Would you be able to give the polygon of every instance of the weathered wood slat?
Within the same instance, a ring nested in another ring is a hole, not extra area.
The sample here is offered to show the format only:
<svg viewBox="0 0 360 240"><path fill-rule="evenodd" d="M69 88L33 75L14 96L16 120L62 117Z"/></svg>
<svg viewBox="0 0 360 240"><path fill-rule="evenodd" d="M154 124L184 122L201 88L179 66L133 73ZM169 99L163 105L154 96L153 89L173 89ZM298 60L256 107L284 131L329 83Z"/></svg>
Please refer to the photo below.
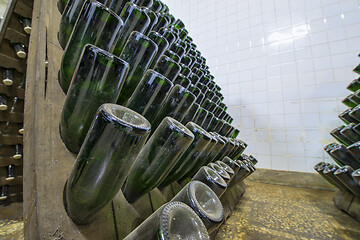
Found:
<svg viewBox="0 0 360 240"><path fill-rule="evenodd" d="M10 204L14 202L18 202L22 201L23 197L23 193L19 192L21 193L16 193L8 195L8 196L6 200L0 201L0 205L5 205L5 206Z"/></svg>
<svg viewBox="0 0 360 240"><path fill-rule="evenodd" d="M16 176L14 180L9 181L2 178L0 180L0 186L7 185L21 185L23 181L23 176Z"/></svg>
<svg viewBox="0 0 360 240"><path fill-rule="evenodd" d="M1 121L6 121L18 123L22 123L24 120L24 114L22 113L13 112L5 111L0 111L0 117Z"/></svg>
<svg viewBox="0 0 360 240"><path fill-rule="evenodd" d="M7 96L14 97L16 96L17 97L20 99L24 99L25 95L25 90L21 88L18 88L13 86L9 86L2 84L0 84L0 93L2 94L6 94Z"/></svg>
<svg viewBox="0 0 360 240"><path fill-rule="evenodd" d="M11 157L0 157L0 167L5 167L11 164L15 165L17 167L22 167L23 165L22 157L21 159L14 159Z"/></svg>
<svg viewBox="0 0 360 240"><path fill-rule="evenodd" d="M23 136L19 135L7 135L4 134L0 135L0 144L7 145L11 145L22 144L23 142Z"/></svg>
<svg viewBox="0 0 360 240"><path fill-rule="evenodd" d="M32 18L32 7L26 4L22 1L20 1L18 0L18 1L14 9L14 12L17 14L26 18Z"/></svg>

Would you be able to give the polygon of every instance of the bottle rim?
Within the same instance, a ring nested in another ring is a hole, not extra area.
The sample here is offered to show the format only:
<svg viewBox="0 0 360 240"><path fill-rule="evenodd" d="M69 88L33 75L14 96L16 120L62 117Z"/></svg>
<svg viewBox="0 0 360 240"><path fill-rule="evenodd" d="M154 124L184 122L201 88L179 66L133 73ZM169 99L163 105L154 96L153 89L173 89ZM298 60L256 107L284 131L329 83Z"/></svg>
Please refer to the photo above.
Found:
<svg viewBox="0 0 360 240"><path fill-rule="evenodd" d="M202 168L203 168L206 178L207 179L212 182L224 189L228 186L227 185L226 181L222 178L220 174L211 168L207 166L203 166Z"/></svg>

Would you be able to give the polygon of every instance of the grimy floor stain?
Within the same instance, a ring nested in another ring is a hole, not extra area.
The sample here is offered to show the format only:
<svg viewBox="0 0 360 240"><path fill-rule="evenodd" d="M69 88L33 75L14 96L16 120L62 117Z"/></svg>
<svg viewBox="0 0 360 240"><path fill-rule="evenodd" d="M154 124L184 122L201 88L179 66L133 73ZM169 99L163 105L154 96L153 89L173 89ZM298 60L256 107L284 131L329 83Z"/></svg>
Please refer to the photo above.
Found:
<svg viewBox="0 0 360 240"><path fill-rule="evenodd" d="M254 240L293 239L308 239L341 240L360 239L360 223L356 221L345 213L337 209L332 201L335 192L277 185L246 181L246 193L240 200L231 216L220 229L215 240L232 239Z"/></svg>
<svg viewBox="0 0 360 240"><path fill-rule="evenodd" d="M360 240L360 224L345 213L337 209L332 201L335 192L277 185L246 181L246 191L244 195L238 203L235 210L225 224L221 227L215 240L233 239L246 240L273 240L277 239L281 240L294 239L305 240L309 239L314 240L349 240L355 239ZM20 240L24 239L23 232L23 222L20 217L14 220L0 220L0 240Z"/></svg>

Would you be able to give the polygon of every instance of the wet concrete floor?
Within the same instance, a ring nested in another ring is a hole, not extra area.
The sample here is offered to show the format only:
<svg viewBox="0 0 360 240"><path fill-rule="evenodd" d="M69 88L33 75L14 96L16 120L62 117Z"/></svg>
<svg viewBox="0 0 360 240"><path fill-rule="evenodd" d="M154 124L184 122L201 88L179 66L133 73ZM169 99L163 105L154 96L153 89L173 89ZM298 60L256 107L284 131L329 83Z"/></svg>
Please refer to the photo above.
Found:
<svg viewBox="0 0 360 240"><path fill-rule="evenodd" d="M337 209L332 201L335 192L329 191L276 185L246 181L246 192L237 205L236 209L228 220L221 228L215 240L235 239L244 240L273 240L277 239L281 240L292 239L341 240L360 239L360 224L345 213ZM0 240L19 240L24 239L23 234L23 223L20 217L16 216L15 220L0 220Z"/></svg>
<svg viewBox="0 0 360 240"><path fill-rule="evenodd" d="M237 204L236 209L231 216L221 228L215 240L232 239L255 240L292 239L312 239L341 240L360 239L360 223L356 221L345 213L337 209L332 201L335 192L330 191L268 184L246 181L246 191L244 195Z"/></svg>

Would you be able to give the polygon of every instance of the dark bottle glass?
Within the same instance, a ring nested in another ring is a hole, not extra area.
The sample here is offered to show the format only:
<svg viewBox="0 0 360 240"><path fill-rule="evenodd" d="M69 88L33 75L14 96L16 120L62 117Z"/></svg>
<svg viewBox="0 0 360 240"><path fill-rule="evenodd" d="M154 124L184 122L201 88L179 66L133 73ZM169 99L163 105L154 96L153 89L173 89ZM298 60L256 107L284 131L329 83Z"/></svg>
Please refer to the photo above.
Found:
<svg viewBox="0 0 360 240"><path fill-rule="evenodd" d="M235 173L232 168L228 166L228 165L221 161L216 161L215 163L221 167L229 174L230 178L229 184L231 182L235 175Z"/></svg>
<svg viewBox="0 0 360 240"><path fill-rule="evenodd" d="M188 87L188 90L193 94L194 94L195 97L198 97L199 96L201 92L199 88L192 84Z"/></svg>
<svg viewBox="0 0 360 240"><path fill-rule="evenodd" d="M186 150L185 152L177 162L172 169L166 178L162 182L159 186L160 190L164 188L173 182L178 180L188 173L197 162L200 155L211 141L212 136L199 126L192 122L188 122L185 126L193 133L194 139L190 146Z"/></svg>
<svg viewBox="0 0 360 240"><path fill-rule="evenodd" d="M65 7L69 1L70 0L58 0L57 5L58 9L61 14L63 14Z"/></svg>
<svg viewBox="0 0 360 240"><path fill-rule="evenodd" d="M172 51L168 49L164 52L164 56L167 56L179 64L180 60L180 58L177 54Z"/></svg>
<svg viewBox="0 0 360 240"><path fill-rule="evenodd" d="M154 43L156 43L158 50L156 54L153 59L152 63L151 63L149 68L153 68L168 47L169 45L168 41L161 35L159 33L152 31L151 31L148 36Z"/></svg>
<svg viewBox="0 0 360 240"><path fill-rule="evenodd" d="M179 39L184 40L185 40L188 34L188 32L184 27L182 30L181 28L179 35Z"/></svg>
<svg viewBox="0 0 360 240"><path fill-rule="evenodd" d="M208 85L211 80L210 79L210 78L204 75L203 75L201 79L200 80L201 83L205 85Z"/></svg>
<svg viewBox="0 0 360 240"><path fill-rule="evenodd" d="M212 100L215 104L219 104L221 101L219 97L215 95L212 99Z"/></svg>
<svg viewBox="0 0 360 240"><path fill-rule="evenodd" d="M352 167L350 166L343 166L335 171L334 174L352 193L352 194L358 198L360 198L360 186L351 175L353 172L354 171Z"/></svg>
<svg viewBox="0 0 360 240"><path fill-rule="evenodd" d="M185 28L185 25L182 20L178 19L174 22L173 26L174 25L177 29L180 29L178 30Z"/></svg>
<svg viewBox="0 0 360 240"><path fill-rule="evenodd" d="M199 81L196 85L201 91L204 95L205 93L206 95L207 91L209 91L208 87L200 82Z"/></svg>
<svg viewBox="0 0 360 240"><path fill-rule="evenodd" d="M356 124L352 123L348 125L343 128L340 132L343 136L347 138L351 141L353 142L357 142L360 141L360 135L359 135L352 129L355 125Z"/></svg>
<svg viewBox="0 0 360 240"><path fill-rule="evenodd" d="M349 152L350 152L353 157L357 159L360 164L360 142L357 142L353 144L348 147L347 148Z"/></svg>
<svg viewBox="0 0 360 240"><path fill-rule="evenodd" d="M224 124L219 133L221 135L227 137L230 132L232 126L228 123L227 122L225 123Z"/></svg>
<svg viewBox="0 0 360 240"><path fill-rule="evenodd" d="M346 146L348 146L352 144L351 140L350 140L344 136L340 133L343 128L344 130L345 126L341 126L337 128L336 128L330 132L330 135L334 137L338 142L345 145Z"/></svg>
<svg viewBox="0 0 360 240"><path fill-rule="evenodd" d="M120 58L129 63L129 71L124 82L124 84L118 98L117 103L121 105L125 105L126 101L130 98L152 61L157 51L157 45L151 40L146 36L141 33L135 31L132 32L127 41L123 50L120 55Z"/></svg>
<svg viewBox="0 0 360 240"><path fill-rule="evenodd" d="M353 128L353 129L356 133L360 135L360 123L358 124L356 124Z"/></svg>
<svg viewBox="0 0 360 240"><path fill-rule="evenodd" d="M199 156L196 162L192 168L186 172L187 173L178 180L180 183L190 177L193 177L194 175L202 166L207 165L206 162L206 161L208 157L215 148L216 151L215 147L218 142L216 138L210 134L208 135L211 137L210 141L203 151Z"/></svg>
<svg viewBox="0 0 360 240"><path fill-rule="evenodd" d="M181 121L182 124L187 124L187 123L192 121L194 118L197 111L200 107L199 104L195 103L194 102L187 112L184 117Z"/></svg>
<svg viewBox="0 0 360 240"><path fill-rule="evenodd" d="M318 163L314 166L314 170L318 172L324 179L332 185L336 187L338 186L332 181L332 179L327 176L324 175L323 170L324 170L326 166L330 165L329 163L321 162Z"/></svg>
<svg viewBox="0 0 360 240"><path fill-rule="evenodd" d="M0 94L0 111L4 111L8 109L7 100L7 99L5 94Z"/></svg>
<svg viewBox="0 0 360 240"><path fill-rule="evenodd" d="M16 56L22 59L26 58L27 56L26 49L25 51L25 46L23 44L11 41L9 41L10 46L13 48L16 54Z"/></svg>
<svg viewBox="0 0 360 240"><path fill-rule="evenodd" d="M212 112L215 110L216 106L217 105L208 98L206 98L201 105L201 107L202 107Z"/></svg>
<svg viewBox="0 0 360 240"><path fill-rule="evenodd" d="M224 110L222 110L219 116L219 119L224 119L226 116L226 111Z"/></svg>
<svg viewBox="0 0 360 240"><path fill-rule="evenodd" d="M236 139L238 136L240 132L240 130L235 128L235 129L230 137L233 139Z"/></svg>
<svg viewBox="0 0 360 240"><path fill-rule="evenodd" d="M187 53L190 48L190 44L189 44L183 40L179 38L177 42L177 43L185 49L185 55L182 57L185 57Z"/></svg>
<svg viewBox="0 0 360 240"><path fill-rule="evenodd" d="M149 8L154 12L156 12L154 13L161 11L162 7L163 7L161 1L159 0L153 0L153 3L151 7Z"/></svg>
<svg viewBox="0 0 360 240"><path fill-rule="evenodd" d="M193 118L193 122L201 126L206 117L208 113L208 111L200 107L195 115L194 120Z"/></svg>
<svg viewBox="0 0 360 240"><path fill-rule="evenodd" d="M196 74L192 73L189 75L189 78L192 84L195 85L198 83L199 79L199 78Z"/></svg>
<svg viewBox="0 0 360 240"><path fill-rule="evenodd" d="M197 180L193 180L184 187L171 201L172 202L177 201L185 203L189 206L196 212L203 222L208 231L211 232L219 226L223 222L224 218L224 210L219 198L213 190L203 182Z"/></svg>
<svg viewBox="0 0 360 240"><path fill-rule="evenodd" d="M357 106L353 108L349 113L350 117L351 117L357 120L358 122L360 118L360 106Z"/></svg>
<svg viewBox="0 0 360 240"><path fill-rule="evenodd" d="M95 46L89 44L85 46L80 58L78 66L68 91L62 112L60 124L60 133L62 140L69 151L74 153L78 153L87 133L93 119L100 105L107 103L115 103L123 86L124 80L129 68L128 63L117 57Z"/></svg>
<svg viewBox="0 0 360 240"><path fill-rule="evenodd" d="M356 66L353 70L355 73L360 74L360 64Z"/></svg>
<svg viewBox="0 0 360 240"><path fill-rule="evenodd" d="M340 114L339 115L338 117L345 123L347 124L354 123L359 123L359 121L354 118L350 115L350 112L353 110L349 108L349 109L346 110Z"/></svg>
<svg viewBox="0 0 360 240"><path fill-rule="evenodd" d="M161 74L167 78L172 82L174 82L174 81L180 72L181 70L181 68L179 64L167 56L164 55L160 57L160 58L153 68L155 71Z"/></svg>
<svg viewBox="0 0 360 240"><path fill-rule="evenodd" d="M227 184L229 183L231 178L229 174L226 171L226 170L217 164L213 163L208 163L210 164L206 165L218 173L224 180Z"/></svg>
<svg viewBox="0 0 360 240"><path fill-rule="evenodd" d="M166 28L169 24L169 22L165 14L163 13L161 13L157 12L156 15L157 13L158 20L157 24L153 27L153 31L157 32L162 28Z"/></svg>
<svg viewBox="0 0 360 240"><path fill-rule="evenodd" d="M205 98L205 95L204 94L200 92L196 99L196 104L197 102L200 106Z"/></svg>
<svg viewBox="0 0 360 240"><path fill-rule="evenodd" d="M126 3L129 2L134 2L134 0L129 1L127 0L112 0L112 1L109 6L109 10L110 9L116 13L118 15L120 15L125 6Z"/></svg>
<svg viewBox="0 0 360 240"><path fill-rule="evenodd" d="M192 62L192 58L187 55L184 55L180 61L180 63L181 63L185 65L190 69L191 64Z"/></svg>
<svg viewBox="0 0 360 240"><path fill-rule="evenodd" d="M358 160L355 158L353 156L350 152L345 146L341 145L336 145L338 146L334 146L334 147L330 152L331 155L335 157L333 158L339 161L337 163L341 166L348 165L356 169L359 168L360 168L360 164Z"/></svg>
<svg viewBox="0 0 360 240"><path fill-rule="evenodd" d="M133 0L136 5L141 6L148 8L150 8L153 4L153 0Z"/></svg>
<svg viewBox="0 0 360 240"><path fill-rule="evenodd" d="M234 139L236 143L237 141L239 144L236 148L235 152L231 155L231 158L236 159L238 159L242 154L246 148L247 146L247 144L240 140Z"/></svg>
<svg viewBox="0 0 360 240"><path fill-rule="evenodd" d="M220 120L220 118L216 125L214 129L214 132L219 133L225 123L225 121L224 120Z"/></svg>
<svg viewBox="0 0 360 240"><path fill-rule="evenodd" d="M196 68L193 67L192 72L196 74L199 78L200 79L203 77L204 73L200 70Z"/></svg>
<svg viewBox="0 0 360 240"><path fill-rule="evenodd" d="M181 74L185 76L185 77L189 77L189 76L191 72L191 70L185 65L181 63L178 64L181 66Z"/></svg>
<svg viewBox="0 0 360 240"><path fill-rule="evenodd" d="M211 79L210 81L207 85L209 89L209 90L214 91L215 91L215 84Z"/></svg>
<svg viewBox="0 0 360 240"><path fill-rule="evenodd" d="M113 199L120 189L124 182L138 154L143 147L150 133L150 124L144 117L133 111L124 107L113 104L103 104L99 109L90 128L83 145L78 155L74 166L65 186L64 197L66 211L73 221L78 224L88 224L94 216Z"/></svg>
<svg viewBox="0 0 360 240"><path fill-rule="evenodd" d="M189 87L191 83L189 79L180 73L173 82L175 84L177 84L183 86L184 88L188 88Z"/></svg>
<svg viewBox="0 0 360 240"><path fill-rule="evenodd" d="M355 92L359 90L360 88L360 78L358 79L356 79L351 82L347 87L347 89L353 92Z"/></svg>
<svg viewBox="0 0 360 240"><path fill-rule="evenodd" d="M135 202L140 197L159 185L167 176L180 158L193 141L194 137L193 133L183 125L181 123L170 117L165 117L157 128L136 159L134 165L131 170L124 189L124 194L127 200L131 203Z"/></svg>
<svg viewBox="0 0 360 240"><path fill-rule="evenodd" d="M125 46L128 42L128 39L130 39L130 35L135 31L139 33L143 33L149 26L151 21L148 15L138 6L128 1L125 6L120 15L120 18L124 21L124 26L121 30L118 35L117 41L113 45L111 51L118 57L124 50ZM146 45L142 46L146 48Z"/></svg>
<svg viewBox="0 0 360 240"><path fill-rule="evenodd" d="M341 166L343 165L340 160L339 160L334 156L331 154L331 151L335 148L339 146L340 145L336 143L332 143L327 145L324 147L324 149L329 156L337 163Z"/></svg>
<svg viewBox="0 0 360 240"><path fill-rule="evenodd" d="M175 42L170 46L170 50L177 54L180 58L181 59L184 55L185 53L185 49L179 44Z"/></svg>
<svg viewBox="0 0 360 240"><path fill-rule="evenodd" d="M210 131L214 131L216 126L218 122L219 121L221 121L216 117L214 116L209 125L207 129L205 130Z"/></svg>
<svg viewBox="0 0 360 240"><path fill-rule="evenodd" d="M214 117L214 114L210 112L208 112L208 113L202 124L202 127L205 129L207 129L210 124L210 123Z"/></svg>
<svg viewBox="0 0 360 240"><path fill-rule="evenodd" d="M352 176L356 182L360 185L360 169L356 169L358 170L353 171Z"/></svg>
<svg viewBox="0 0 360 240"><path fill-rule="evenodd" d="M174 31L169 28L161 27L163 28L160 28L158 32L163 36L166 38L169 43L169 47L170 46L176 41L177 37L174 32Z"/></svg>
<svg viewBox="0 0 360 240"><path fill-rule="evenodd" d="M177 30L178 32L178 29L173 26L173 24L176 20L176 19L171 13L167 12L166 14L170 20L170 24L171 28L173 28Z"/></svg>
<svg viewBox="0 0 360 240"><path fill-rule="evenodd" d="M0 201L2 201L6 200L8 196L7 192L8 190L8 185L4 185L2 186L1 186Z"/></svg>
<svg viewBox="0 0 360 240"><path fill-rule="evenodd" d="M85 2L74 27L74 29L67 44L62 58L60 70L60 77L59 81L62 89L66 93L73 77L79 59L84 46L87 44L92 44L106 51L110 49L117 37L117 34L123 26L123 23L121 19L102 4L96 1L91 0Z"/></svg>
<svg viewBox="0 0 360 240"><path fill-rule="evenodd" d="M208 240L210 239L206 228L199 216L194 211L194 210L187 205L181 202L170 202L163 205L150 216L126 237L124 240L162 240L185 239L189 239Z"/></svg>
<svg viewBox="0 0 360 240"><path fill-rule="evenodd" d="M149 69L145 74L141 81L136 88L134 92L130 98L127 102L126 107L131 109L142 115L150 122L154 120L157 111L165 99L173 85L168 79L153 70Z"/></svg>
<svg viewBox="0 0 360 240"><path fill-rule="evenodd" d="M232 139L227 138L217 134L218 137L222 139L225 143L225 145L212 161L213 162L220 160L221 160L226 156L235 148L235 144L232 140Z"/></svg>
<svg viewBox="0 0 360 240"><path fill-rule="evenodd" d="M10 164L7 169L7 175L5 179L7 181L11 181L15 179L14 171L15 165L11 164Z"/></svg>
<svg viewBox="0 0 360 240"><path fill-rule="evenodd" d="M226 156L225 156L222 161L230 167L231 167L234 172L234 173L236 177L237 172L239 171L241 166L235 161L230 158Z"/></svg>
<svg viewBox="0 0 360 240"><path fill-rule="evenodd" d="M218 172L207 166L202 166L194 176L191 181L193 181L197 180L205 184L220 198L226 190L227 188L227 184L223 178Z"/></svg>
<svg viewBox="0 0 360 240"><path fill-rule="evenodd" d="M245 179L247 177L252 173L250 169L241 161L240 160L236 160L236 161L240 167L239 171L236 174L234 178L231 182L230 186L236 185L237 184L241 181Z"/></svg>
<svg viewBox="0 0 360 240"><path fill-rule="evenodd" d="M356 105L360 104L360 98L354 94L350 94L348 98L349 98L349 100L353 102L354 104L355 102L355 106Z"/></svg>
<svg viewBox="0 0 360 240"><path fill-rule="evenodd" d="M324 176L331 180L337 187L343 191L348 192L350 192L348 188L334 175L334 172L339 168L338 166L334 164L330 164L325 167L322 172Z"/></svg>
<svg viewBox="0 0 360 240"><path fill-rule="evenodd" d="M19 16L19 20L23 27L24 32L27 34L31 34L31 19L27 18L22 18L24 17Z"/></svg>
<svg viewBox="0 0 360 240"><path fill-rule="evenodd" d="M144 32L145 35L148 35L152 30L156 24L157 24L158 20L157 14L156 14L148 8L146 7L141 7L142 10L147 14L150 19L150 23L149 25Z"/></svg>
<svg viewBox="0 0 360 240"><path fill-rule="evenodd" d="M14 153L12 157L14 159L18 159L22 158L23 154L22 147L22 145L18 144L14 146Z"/></svg>
<svg viewBox="0 0 360 240"><path fill-rule="evenodd" d="M13 69L3 69L3 79L2 81L5 85L10 86L13 84L14 80L14 74Z"/></svg>
<svg viewBox="0 0 360 240"><path fill-rule="evenodd" d="M156 128L165 117L168 116L173 118L178 121L181 121L184 117L191 106L194 102L195 100L195 96L184 88L179 85L175 85L172 89L159 110L158 111L154 121L153 120L152 125L153 129L157 129Z"/></svg>

